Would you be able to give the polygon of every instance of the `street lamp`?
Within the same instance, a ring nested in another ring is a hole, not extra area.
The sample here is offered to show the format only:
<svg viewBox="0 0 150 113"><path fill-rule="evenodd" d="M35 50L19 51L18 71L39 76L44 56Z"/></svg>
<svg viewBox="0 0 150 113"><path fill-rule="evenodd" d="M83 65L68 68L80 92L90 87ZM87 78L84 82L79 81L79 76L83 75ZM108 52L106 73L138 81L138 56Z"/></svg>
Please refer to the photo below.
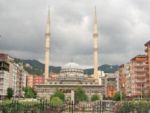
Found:
<svg viewBox="0 0 150 113"><path fill-rule="evenodd" d="M143 93L143 84L141 84L141 99L142 101Z"/></svg>
<svg viewBox="0 0 150 113"><path fill-rule="evenodd" d="M120 91L120 99L122 103L123 96L123 94L122 96L123 92L121 88ZM122 84L122 88L124 88L124 84Z"/></svg>

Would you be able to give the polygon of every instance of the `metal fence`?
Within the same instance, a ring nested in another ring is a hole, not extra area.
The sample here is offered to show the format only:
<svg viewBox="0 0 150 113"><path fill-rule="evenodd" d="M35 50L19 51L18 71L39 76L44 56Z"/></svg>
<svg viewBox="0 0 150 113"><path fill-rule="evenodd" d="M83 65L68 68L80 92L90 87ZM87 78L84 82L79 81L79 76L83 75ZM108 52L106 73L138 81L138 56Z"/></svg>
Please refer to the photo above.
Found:
<svg viewBox="0 0 150 113"><path fill-rule="evenodd" d="M12 101L11 103L7 104L0 104L0 113L105 113L107 111L110 113L111 113L112 109L112 107L114 104L114 102L112 101L101 101L93 102L79 103L75 103L75 104L72 102L65 103L62 105L56 106L55 104L55 106L46 101L42 101L38 103L20 103L17 101Z"/></svg>
<svg viewBox="0 0 150 113"><path fill-rule="evenodd" d="M150 113L150 101L146 101L142 100L144 101L126 101L118 102L113 106L112 111L114 113Z"/></svg>

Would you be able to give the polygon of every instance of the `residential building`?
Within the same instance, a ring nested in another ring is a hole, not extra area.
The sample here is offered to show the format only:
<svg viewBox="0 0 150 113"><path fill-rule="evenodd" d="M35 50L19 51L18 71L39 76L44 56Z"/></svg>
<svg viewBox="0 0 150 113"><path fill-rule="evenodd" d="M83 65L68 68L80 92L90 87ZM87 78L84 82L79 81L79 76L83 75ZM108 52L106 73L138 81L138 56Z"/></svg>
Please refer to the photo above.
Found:
<svg viewBox="0 0 150 113"><path fill-rule="evenodd" d="M117 72L113 73L105 73L105 75L102 79L103 82L102 82L104 85L105 93L105 97L113 97L118 90L119 92L119 73Z"/></svg>
<svg viewBox="0 0 150 113"><path fill-rule="evenodd" d="M39 76L34 76L33 79L33 85L43 84L44 82L44 76L41 76L37 75Z"/></svg>
<svg viewBox="0 0 150 113"><path fill-rule="evenodd" d="M27 86L32 88L33 86L33 75L28 75L27 78Z"/></svg>
<svg viewBox="0 0 150 113"><path fill-rule="evenodd" d="M149 81L148 68L147 56L145 55L137 55L137 56L131 59L131 96L134 97L138 97L142 96L143 91L147 90L149 85Z"/></svg>
<svg viewBox="0 0 150 113"><path fill-rule="evenodd" d="M145 45L146 49L145 50L147 57L148 70L148 74L149 78L148 77L149 82L149 85L147 86L149 89L150 91L150 41L146 42Z"/></svg>
<svg viewBox="0 0 150 113"><path fill-rule="evenodd" d="M16 64L14 60L14 58L13 58L7 54L1 53L0 54L0 97L4 98L5 96L6 98L7 92L7 88L12 88L14 91L14 97L18 97L23 96L22 88L26 86L26 78L27 72L23 69L23 65L21 64Z"/></svg>
<svg viewBox="0 0 150 113"><path fill-rule="evenodd" d="M148 41L145 45L146 49L145 50L146 54L138 55L133 58L129 61L129 63L121 65L119 71L119 77L120 91L121 91L126 94L127 97L137 98L141 98L148 95L148 94L150 90L150 41Z"/></svg>
<svg viewBox="0 0 150 113"><path fill-rule="evenodd" d="M27 85L28 87L32 87L33 89L34 85L43 84L44 82L44 76L40 75L28 75L27 78Z"/></svg>
<svg viewBox="0 0 150 113"><path fill-rule="evenodd" d="M119 68L119 90L123 93L125 94L126 93L125 89L126 79L126 71L127 67L126 69L127 64L122 64Z"/></svg>

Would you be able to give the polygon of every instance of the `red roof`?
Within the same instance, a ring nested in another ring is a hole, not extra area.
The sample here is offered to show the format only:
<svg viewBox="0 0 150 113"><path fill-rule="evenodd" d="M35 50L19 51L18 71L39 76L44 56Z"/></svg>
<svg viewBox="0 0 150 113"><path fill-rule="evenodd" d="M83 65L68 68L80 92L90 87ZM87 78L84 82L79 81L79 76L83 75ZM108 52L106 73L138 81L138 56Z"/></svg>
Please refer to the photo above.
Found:
<svg viewBox="0 0 150 113"><path fill-rule="evenodd" d="M145 55L138 55L136 56L130 60L135 60L137 58L147 58L147 56Z"/></svg>
<svg viewBox="0 0 150 113"><path fill-rule="evenodd" d="M149 41L145 43L145 47L146 46L150 45L150 41Z"/></svg>
<svg viewBox="0 0 150 113"><path fill-rule="evenodd" d="M7 59L7 56L9 55L2 53L0 53L0 59Z"/></svg>

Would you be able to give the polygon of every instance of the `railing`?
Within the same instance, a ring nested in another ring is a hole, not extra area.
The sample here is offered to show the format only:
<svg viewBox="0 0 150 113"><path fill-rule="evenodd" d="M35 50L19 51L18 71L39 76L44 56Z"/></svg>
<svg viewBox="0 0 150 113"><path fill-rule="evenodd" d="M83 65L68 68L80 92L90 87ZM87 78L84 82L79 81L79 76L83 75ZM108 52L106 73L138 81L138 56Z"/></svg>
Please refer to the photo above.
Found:
<svg viewBox="0 0 150 113"><path fill-rule="evenodd" d="M105 113L106 111L110 113L111 113L112 109L112 108L115 104L115 102L113 101L104 101L90 102L80 103L76 103L74 104L73 102L65 103L61 105L53 105L48 102L49 101L32 102L26 102L22 103L17 101L10 101L6 103L2 102L0 104L0 113Z"/></svg>
<svg viewBox="0 0 150 113"><path fill-rule="evenodd" d="M117 102L113 108L113 113L150 113L150 102L148 101L125 101L123 102Z"/></svg>

